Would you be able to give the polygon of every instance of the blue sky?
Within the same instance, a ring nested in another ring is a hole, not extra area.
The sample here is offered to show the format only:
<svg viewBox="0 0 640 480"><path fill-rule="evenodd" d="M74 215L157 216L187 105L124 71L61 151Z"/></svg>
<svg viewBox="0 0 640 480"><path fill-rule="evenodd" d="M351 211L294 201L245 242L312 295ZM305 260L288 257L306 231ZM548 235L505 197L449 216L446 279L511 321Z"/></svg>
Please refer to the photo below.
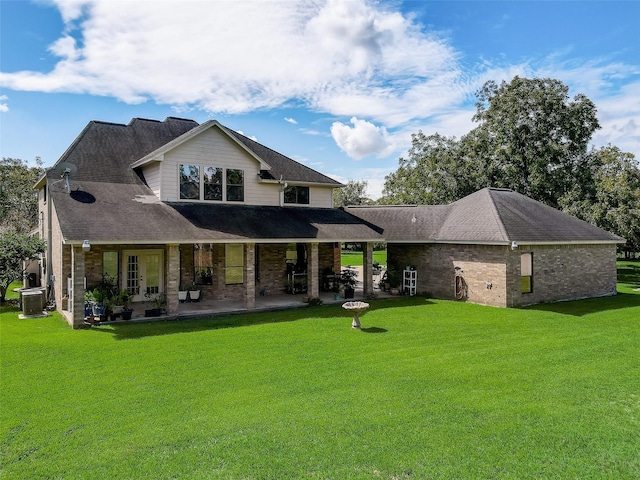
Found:
<svg viewBox="0 0 640 480"><path fill-rule="evenodd" d="M170 1L0 0L0 149L3 156L33 161L37 155L51 167L91 119L127 124L134 117L160 119L177 116L202 122L212 118L338 180L368 180L368 195L376 199L381 193L385 175L397 168L399 159L410 146L411 134L420 131L459 137L473 128L474 94L487 80L508 81L515 76L557 78L570 87L569 95L585 94L596 104L602 129L593 136L594 146L612 144L640 156L640 1L393 1L338 0Z"/></svg>

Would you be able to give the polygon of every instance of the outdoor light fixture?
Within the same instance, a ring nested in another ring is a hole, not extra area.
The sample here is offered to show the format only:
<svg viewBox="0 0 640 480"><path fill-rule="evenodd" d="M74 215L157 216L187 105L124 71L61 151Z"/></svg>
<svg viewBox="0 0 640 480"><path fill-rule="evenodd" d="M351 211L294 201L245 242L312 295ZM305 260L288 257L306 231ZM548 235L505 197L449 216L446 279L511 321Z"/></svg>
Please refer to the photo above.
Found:
<svg viewBox="0 0 640 480"><path fill-rule="evenodd" d="M512 241L511 245L511 249L514 250L516 250L518 247L518 243L516 241Z"/></svg>
<svg viewBox="0 0 640 480"><path fill-rule="evenodd" d="M91 245L88 240L84 240L82 247L83 251L87 252L90 251L91 247Z"/></svg>

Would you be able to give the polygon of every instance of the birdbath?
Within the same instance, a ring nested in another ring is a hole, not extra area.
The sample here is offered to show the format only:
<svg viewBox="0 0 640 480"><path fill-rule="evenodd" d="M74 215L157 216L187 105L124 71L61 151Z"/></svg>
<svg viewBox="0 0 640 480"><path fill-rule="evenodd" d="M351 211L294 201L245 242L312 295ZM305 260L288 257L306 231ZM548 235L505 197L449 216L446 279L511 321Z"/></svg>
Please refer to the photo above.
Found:
<svg viewBox="0 0 640 480"><path fill-rule="evenodd" d="M351 312L353 315L352 327L360 330L361 326L359 319L359 315L366 311L369 307L369 304L364 302L358 301L351 301L343 304L342 307L347 310Z"/></svg>

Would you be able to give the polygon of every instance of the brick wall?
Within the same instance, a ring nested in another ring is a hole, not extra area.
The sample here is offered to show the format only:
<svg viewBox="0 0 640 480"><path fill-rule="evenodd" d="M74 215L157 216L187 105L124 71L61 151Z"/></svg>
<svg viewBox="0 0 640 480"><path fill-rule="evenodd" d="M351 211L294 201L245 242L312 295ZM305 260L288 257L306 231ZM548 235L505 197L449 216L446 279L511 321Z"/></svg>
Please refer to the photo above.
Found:
<svg viewBox="0 0 640 480"><path fill-rule="evenodd" d="M509 268L514 273L513 298L513 305L523 305L611 295L616 293L617 274L616 267L616 245L574 245L552 246L531 246L521 245L513 254L513 263ZM528 294L520 294L520 253L532 252L533 256L533 292Z"/></svg>
<svg viewBox="0 0 640 480"><path fill-rule="evenodd" d="M454 299L455 268L460 267L466 285L467 301L482 304L504 307L559 301L614 294L616 286L616 246L612 245L521 246L514 251L504 246L430 244L388 244L388 264L402 271L407 266L414 266L418 272L417 292L444 299ZM533 253L533 293L521 294L520 255L527 252Z"/></svg>

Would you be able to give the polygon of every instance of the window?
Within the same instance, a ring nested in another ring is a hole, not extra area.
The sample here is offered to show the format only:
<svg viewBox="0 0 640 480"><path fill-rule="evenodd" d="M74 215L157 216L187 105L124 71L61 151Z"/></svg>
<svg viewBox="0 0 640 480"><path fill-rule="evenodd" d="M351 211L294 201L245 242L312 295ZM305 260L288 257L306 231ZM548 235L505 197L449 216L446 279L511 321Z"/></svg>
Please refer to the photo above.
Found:
<svg viewBox="0 0 640 480"><path fill-rule="evenodd" d="M200 183L199 166L195 165L180 165L180 199L199 200L200 198Z"/></svg>
<svg viewBox="0 0 640 480"><path fill-rule="evenodd" d="M103 269L102 273L104 277L108 277L117 280L119 271L118 266L118 252L114 251L104 251L103 254L102 263Z"/></svg>
<svg viewBox="0 0 640 480"><path fill-rule="evenodd" d="M223 197L222 191L223 187L222 180L223 180L221 168L213 167L204 167L203 177L204 191L204 200L211 200L222 201Z"/></svg>
<svg viewBox="0 0 640 480"><path fill-rule="evenodd" d="M244 259L243 250L244 248L242 244L227 244L225 247L225 284L239 284L243 283L243 265Z"/></svg>
<svg viewBox="0 0 640 480"><path fill-rule="evenodd" d="M533 289L532 262L532 253L523 253L521 256L521 293L532 293Z"/></svg>
<svg viewBox="0 0 640 480"><path fill-rule="evenodd" d="M309 204L309 187L303 186L292 186L286 188L284 192L284 203L295 204Z"/></svg>
<svg viewBox="0 0 640 480"><path fill-rule="evenodd" d="M213 250L211 244L195 244L194 249L195 283L199 285L212 285L213 269Z"/></svg>
<svg viewBox="0 0 640 480"><path fill-rule="evenodd" d="M244 193L243 170L237 169L227 169L226 174L226 183L227 193L226 197L227 201L244 201Z"/></svg>

